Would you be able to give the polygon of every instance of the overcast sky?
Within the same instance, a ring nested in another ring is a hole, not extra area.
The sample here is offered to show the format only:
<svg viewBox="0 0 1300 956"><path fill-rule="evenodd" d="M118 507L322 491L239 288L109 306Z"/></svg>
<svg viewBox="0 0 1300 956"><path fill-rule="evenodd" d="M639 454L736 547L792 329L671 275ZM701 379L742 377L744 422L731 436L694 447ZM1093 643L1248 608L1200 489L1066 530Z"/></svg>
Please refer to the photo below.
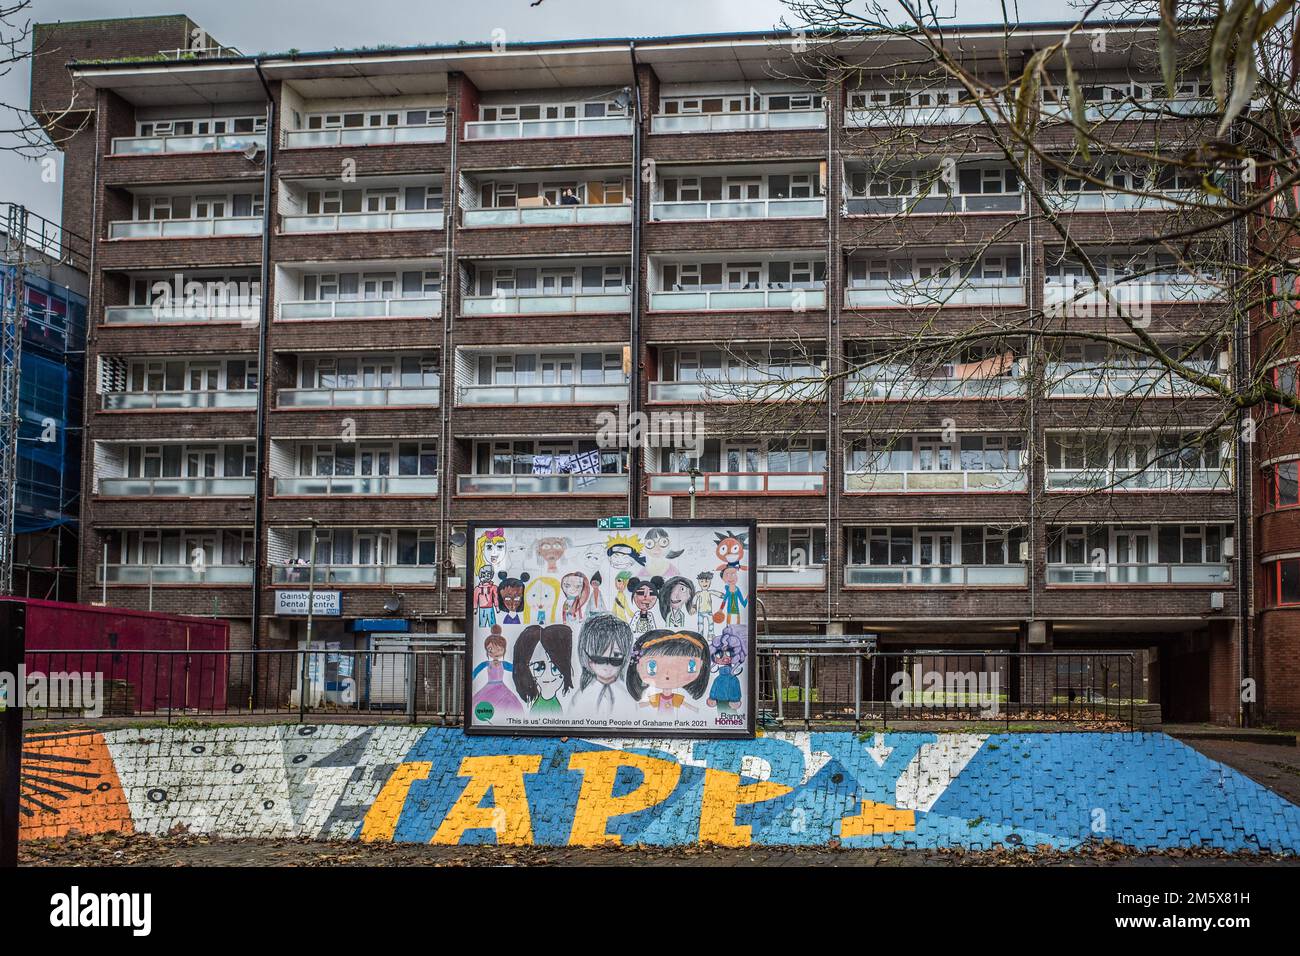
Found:
<svg viewBox="0 0 1300 956"><path fill-rule="evenodd" d="M62 21L185 13L217 40L249 54L297 49L305 51L380 45L409 45L491 40L495 29L505 29L507 38L518 41L764 30L776 26L788 10L780 0L544 0L534 8L528 0L125 0L35 0L30 16L38 22ZM58 222L61 195L58 184L42 183L39 164L0 149L0 200L24 203L36 213ZM1071 16L1070 0L1006 0L1006 7L1022 20L1060 20ZM937 0L965 23L1002 22L1002 0ZM0 102L19 106L28 103L29 71L22 64L0 79Z"/></svg>

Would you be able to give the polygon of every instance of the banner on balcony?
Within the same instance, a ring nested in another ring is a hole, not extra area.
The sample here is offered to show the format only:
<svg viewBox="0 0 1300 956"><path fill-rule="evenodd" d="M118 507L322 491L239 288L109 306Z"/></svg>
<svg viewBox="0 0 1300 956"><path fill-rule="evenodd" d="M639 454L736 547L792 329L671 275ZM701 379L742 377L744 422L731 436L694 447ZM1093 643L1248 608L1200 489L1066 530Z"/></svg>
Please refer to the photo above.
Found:
<svg viewBox="0 0 1300 956"><path fill-rule="evenodd" d="M570 521L470 525L466 531L473 544L473 577L467 589L465 731L511 735L753 737L756 685L754 522L636 522L630 530L608 531Z"/></svg>

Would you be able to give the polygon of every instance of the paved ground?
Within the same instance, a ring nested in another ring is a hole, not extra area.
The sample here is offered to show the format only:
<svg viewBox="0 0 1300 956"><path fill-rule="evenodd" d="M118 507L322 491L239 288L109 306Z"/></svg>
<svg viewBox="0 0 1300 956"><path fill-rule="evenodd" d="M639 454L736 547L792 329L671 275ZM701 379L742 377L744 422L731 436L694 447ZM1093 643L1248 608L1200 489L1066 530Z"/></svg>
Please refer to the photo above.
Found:
<svg viewBox="0 0 1300 956"><path fill-rule="evenodd" d="M1211 758L1234 768L1293 803L1300 805L1300 747L1242 741L1218 740L1187 740L1183 742Z"/></svg>

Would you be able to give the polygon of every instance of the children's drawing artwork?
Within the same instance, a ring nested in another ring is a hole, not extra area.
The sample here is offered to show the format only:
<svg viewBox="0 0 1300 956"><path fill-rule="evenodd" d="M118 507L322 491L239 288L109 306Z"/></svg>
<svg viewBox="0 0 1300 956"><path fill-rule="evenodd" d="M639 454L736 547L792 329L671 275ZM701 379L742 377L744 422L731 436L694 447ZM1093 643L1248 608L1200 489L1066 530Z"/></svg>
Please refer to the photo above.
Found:
<svg viewBox="0 0 1300 956"><path fill-rule="evenodd" d="M663 522L616 531L601 531L592 526L551 522L490 525L469 529L475 545L475 584L467 594L466 730L470 733L633 736L752 737L754 729L757 670L753 643L756 576L752 566L753 525Z"/></svg>

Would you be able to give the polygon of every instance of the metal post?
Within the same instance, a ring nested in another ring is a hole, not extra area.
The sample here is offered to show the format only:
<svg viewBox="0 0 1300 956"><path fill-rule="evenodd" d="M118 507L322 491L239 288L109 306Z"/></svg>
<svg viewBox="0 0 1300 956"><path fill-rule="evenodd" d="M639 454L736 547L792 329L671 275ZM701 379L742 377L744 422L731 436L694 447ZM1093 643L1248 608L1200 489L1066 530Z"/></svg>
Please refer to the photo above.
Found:
<svg viewBox="0 0 1300 956"><path fill-rule="evenodd" d="M805 729L810 728L811 668L811 655L805 651L803 658L803 697Z"/></svg>
<svg viewBox="0 0 1300 956"><path fill-rule="evenodd" d="M697 477L700 473L698 469L692 467L689 471L690 481L688 493L689 495L689 516L692 521L696 518L696 495L697 491L696 484Z"/></svg>
<svg viewBox="0 0 1300 956"><path fill-rule="evenodd" d="M862 657L861 652L854 652L854 722L855 730L861 730L861 679Z"/></svg>
<svg viewBox="0 0 1300 956"><path fill-rule="evenodd" d="M9 686L5 709L0 710L0 867L17 867L23 710L17 698L20 688L14 684ZM0 670L16 677L24 660L25 605L15 601L0 601Z"/></svg>
<svg viewBox="0 0 1300 956"><path fill-rule="evenodd" d="M101 565L101 601L107 607L107 572L109 547L107 535L103 537L103 557Z"/></svg>
<svg viewBox="0 0 1300 956"><path fill-rule="evenodd" d="M778 651L775 656L775 693L777 704L777 718L779 723L783 725L784 721L784 691L782 673L782 654Z"/></svg>
<svg viewBox="0 0 1300 956"><path fill-rule="evenodd" d="M306 631L300 687L300 722L305 722L306 703L308 688L308 657L312 649L314 598L314 582L317 553L317 520L310 517L311 535L311 544L308 589Z"/></svg>

